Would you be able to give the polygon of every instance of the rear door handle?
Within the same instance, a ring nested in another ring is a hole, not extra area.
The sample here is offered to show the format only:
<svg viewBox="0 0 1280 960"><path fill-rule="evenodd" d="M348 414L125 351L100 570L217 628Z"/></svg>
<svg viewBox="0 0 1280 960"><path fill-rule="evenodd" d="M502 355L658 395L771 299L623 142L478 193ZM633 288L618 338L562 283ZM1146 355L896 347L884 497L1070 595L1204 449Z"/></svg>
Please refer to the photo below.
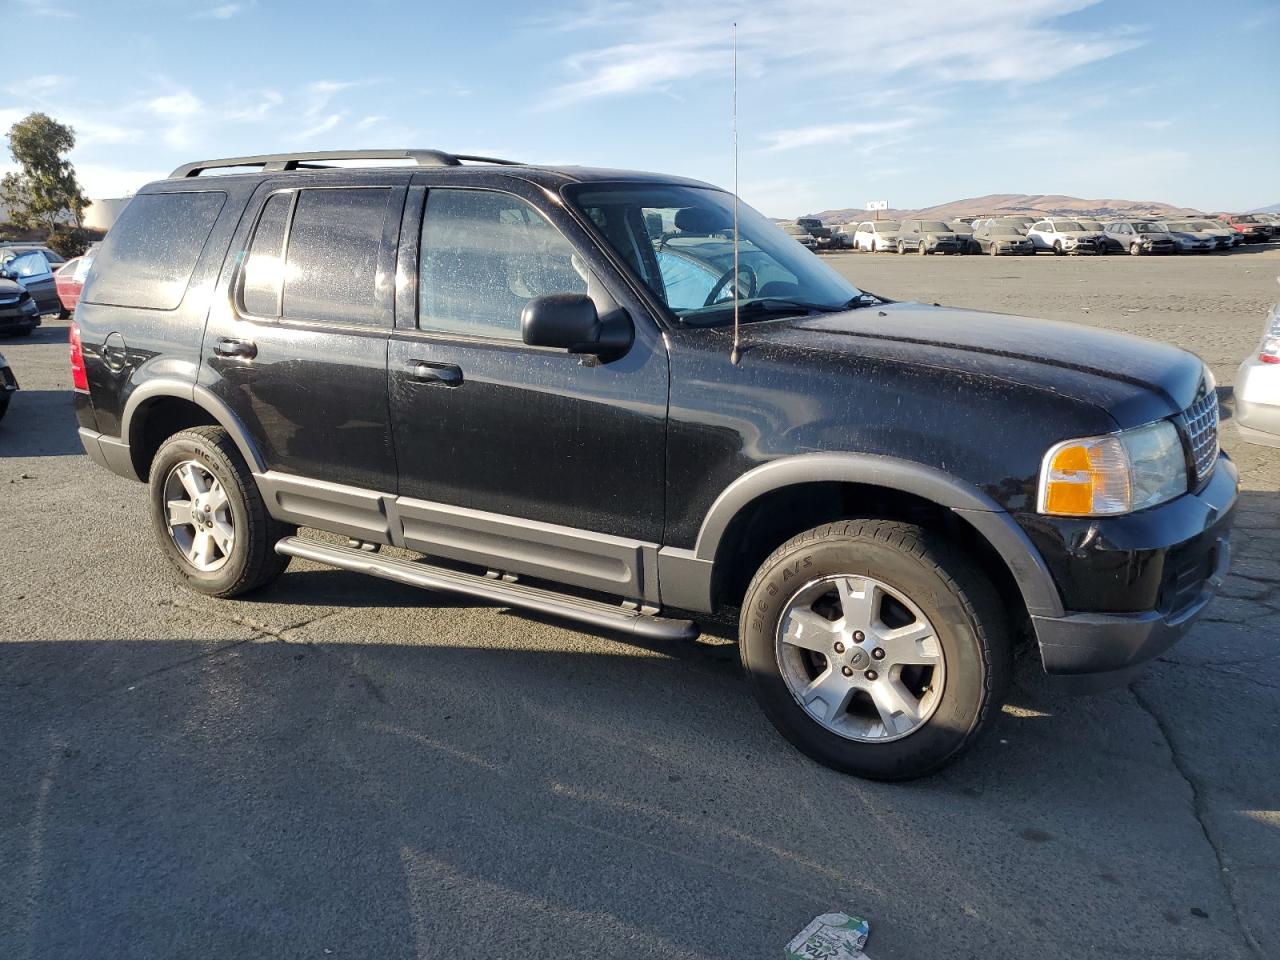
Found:
<svg viewBox="0 0 1280 960"><path fill-rule="evenodd" d="M411 379L418 382L454 387L461 385L463 381L463 375L461 369L456 365L444 363L438 363L416 359L408 361L406 365L407 371Z"/></svg>
<svg viewBox="0 0 1280 960"><path fill-rule="evenodd" d="M222 337L217 339L213 350L218 356L252 359L258 354L256 344L252 341L240 339Z"/></svg>

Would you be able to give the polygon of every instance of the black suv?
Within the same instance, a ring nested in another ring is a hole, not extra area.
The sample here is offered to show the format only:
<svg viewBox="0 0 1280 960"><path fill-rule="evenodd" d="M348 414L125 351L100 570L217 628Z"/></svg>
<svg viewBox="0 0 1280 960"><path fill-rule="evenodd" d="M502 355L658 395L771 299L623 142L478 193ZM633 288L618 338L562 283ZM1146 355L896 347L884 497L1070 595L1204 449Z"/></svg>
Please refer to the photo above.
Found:
<svg viewBox="0 0 1280 960"><path fill-rule="evenodd" d="M735 237L733 196L706 184L650 174L512 164L425 150L249 157L188 165L137 193L105 239L80 302L70 340L80 433L89 456L116 473L147 482L158 545L191 588L225 598L269 584L295 556L423 587L450 591L659 641L694 637L690 614L738 613L742 664L767 715L789 740L822 763L868 777L902 780L949 761L1001 707L1016 640L1034 643L1047 673L1090 685L1122 681L1171 644L1203 610L1226 566L1237 470L1218 450L1214 381L1198 358L1168 346L1074 325L892 301L859 290L745 204ZM395 158L414 166L327 166L332 160ZM421 554L415 562L379 550L386 544ZM298 536L299 525L339 536ZM207 178L215 167L252 170Z"/></svg>

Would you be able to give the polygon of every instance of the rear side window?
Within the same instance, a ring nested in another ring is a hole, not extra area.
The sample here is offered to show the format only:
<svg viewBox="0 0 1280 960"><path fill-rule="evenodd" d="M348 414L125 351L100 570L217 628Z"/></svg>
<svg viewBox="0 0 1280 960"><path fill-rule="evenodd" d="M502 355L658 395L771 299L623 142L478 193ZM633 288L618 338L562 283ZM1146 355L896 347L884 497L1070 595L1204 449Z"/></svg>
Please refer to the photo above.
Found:
<svg viewBox="0 0 1280 960"><path fill-rule="evenodd" d="M283 292L283 317L375 325L384 323L384 309L376 293L376 277L391 190L387 188L343 188L335 189L304 189L299 192L287 247Z"/></svg>
<svg viewBox="0 0 1280 960"><path fill-rule="evenodd" d="M285 235L293 193L278 193L270 197L265 205L246 258L242 286L242 302L246 313L264 317L277 317L280 312L280 295Z"/></svg>
<svg viewBox="0 0 1280 960"><path fill-rule="evenodd" d="M527 301L546 294L587 292L586 270L569 243L537 210L518 197L496 192L438 188L428 193L421 248L419 325L421 329L495 338L520 339L520 314Z"/></svg>
<svg viewBox="0 0 1280 960"><path fill-rule="evenodd" d="M95 267L86 298L90 303L171 311L181 303L200 255L226 199L223 192L184 192L167 194L145 194L134 197L111 228L95 260Z"/></svg>

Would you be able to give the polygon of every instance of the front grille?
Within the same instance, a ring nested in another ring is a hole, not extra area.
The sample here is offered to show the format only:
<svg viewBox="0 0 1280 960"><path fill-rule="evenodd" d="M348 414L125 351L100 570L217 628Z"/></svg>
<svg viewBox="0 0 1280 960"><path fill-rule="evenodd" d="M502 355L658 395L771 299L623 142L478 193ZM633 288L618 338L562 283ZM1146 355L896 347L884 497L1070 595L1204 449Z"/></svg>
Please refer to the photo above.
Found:
<svg viewBox="0 0 1280 960"><path fill-rule="evenodd" d="M1198 482L1203 481L1213 469L1219 453L1218 429L1219 425L1219 407L1216 392L1208 389L1205 394L1184 411L1184 422L1190 444Z"/></svg>

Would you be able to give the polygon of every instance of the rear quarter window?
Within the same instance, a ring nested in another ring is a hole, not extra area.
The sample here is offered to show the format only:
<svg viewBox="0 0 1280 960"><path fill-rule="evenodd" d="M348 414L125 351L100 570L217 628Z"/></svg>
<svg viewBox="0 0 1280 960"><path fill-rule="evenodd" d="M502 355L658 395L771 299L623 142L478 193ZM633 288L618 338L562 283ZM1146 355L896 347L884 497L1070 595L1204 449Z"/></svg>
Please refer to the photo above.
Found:
<svg viewBox="0 0 1280 960"><path fill-rule="evenodd" d="M225 193L212 191L140 195L133 198L111 228L96 257L91 282L85 293L86 303L171 311L181 303L198 260L227 197Z"/></svg>

